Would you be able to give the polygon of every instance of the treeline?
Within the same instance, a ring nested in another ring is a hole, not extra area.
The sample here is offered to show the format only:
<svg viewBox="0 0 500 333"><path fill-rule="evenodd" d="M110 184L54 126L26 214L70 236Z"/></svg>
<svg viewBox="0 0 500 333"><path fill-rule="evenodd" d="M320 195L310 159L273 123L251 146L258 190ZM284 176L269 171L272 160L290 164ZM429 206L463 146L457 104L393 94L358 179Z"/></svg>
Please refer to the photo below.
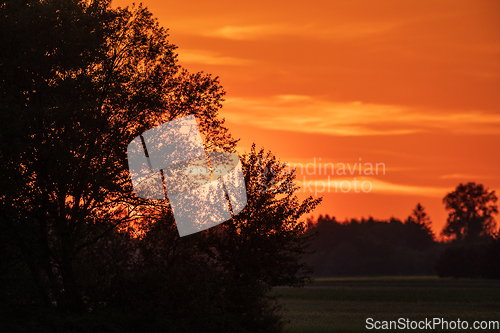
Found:
<svg viewBox="0 0 500 333"><path fill-rule="evenodd" d="M459 184L456 189L445 196L442 201L449 213L446 224L441 232L441 241L437 241L431 227L432 223L422 206L418 204L409 217L403 221L393 218L389 220L376 220L372 218L339 222L333 217L321 216L316 220L308 220L308 234L316 237L311 246L312 252L304 257L305 262L314 267L316 276L365 276L388 275L437 275L441 277L470 278L491 278L500 279L500 233L497 228L494 215L498 214L496 191L491 191L482 185L471 182L466 184Z"/></svg>
<svg viewBox="0 0 500 333"><path fill-rule="evenodd" d="M303 260L315 268L314 275L318 277L337 276L418 275L436 275L435 266L440 254L446 245L435 241L431 230L409 220L403 221L393 218L389 220L376 220L372 218L339 222L333 217L325 216L309 222L308 233L317 235L311 246L312 253L305 256Z"/></svg>

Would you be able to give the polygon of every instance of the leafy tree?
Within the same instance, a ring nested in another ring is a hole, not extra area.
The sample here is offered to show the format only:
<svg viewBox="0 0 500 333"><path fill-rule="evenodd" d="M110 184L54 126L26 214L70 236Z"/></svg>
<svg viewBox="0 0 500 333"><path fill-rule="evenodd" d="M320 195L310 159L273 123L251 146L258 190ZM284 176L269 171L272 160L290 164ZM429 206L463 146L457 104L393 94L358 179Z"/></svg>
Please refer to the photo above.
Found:
<svg viewBox="0 0 500 333"><path fill-rule="evenodd" d="M496 204L497 198L494 191L490 191L481 184L470 183L457 186L456 190L448 194L443 200L446 205L446 209L450 210L446 225L441 234L453 240L442 253L436 263L435 268L440 277L473 278L483 277L490 278L498 278L498 269L495 261L498 256L498 239L494 238L495 226L494 214L498 213Z"/></svg>
<svg viewBox="0 0 500 333"><path fill-rule="evenodd" d="M231 270L236 278L252 279L264 282L267 286L290 285L302 285L311 271L307 265L299 263L301 256L306 253L309 240L314 237L303 237L307 227L307 222L297 222L301 216L313 210L316 205L320 203L321 199L308 198L301 203L295 195L296 189L294 185L295 174L287 172L287 167L278 161L276 157L270 152L266 152L262 149L257 151L254 144L250 153L243 155L242 160L247 186L247 194L251 197L244 211L233 218L233 222L222 225L219 229L214 228L208 232L213 236L217 236L213 243L219 251L214 257L215 260L228 264L227 268ZM262 179L263 167L268 173L266 181ZM222 231L224 237L219 237Z"/></svg>
<svg viewBox="0 0 500 333"><path fill-rule="evenodd" d="M127 144L139 133L155 125L192 112L199 117L202 130L217 145L230 149L236 143L228 136L221 142L227 131L215 118L224 93L216 79L199 74L191 75L175 64L174 46L168 43L167 34L144 8L111 10L107 1L94 1L9 1L2 5L2 31L10 32L2 35L1 72L2 76L0 150L3 175L2 181L2 222L11 232L36 279L40 295L48 305L55 301L61 310L78 311L84 307L73 270L76 258L80 251L95 242L116 227L138 218L137 207L145 204L132 195L125 153Z"/></svg>
<svg viewBox="0 0 500 333"><path fill-rule="evenodd" d="M289 184L294 176L281 167L274 156L253 150L241 157L248 189L248 207L232 220L208 231L181 238L177 234L169 201L142 200L133 195L126 158L126 149L129 142L143 131L170 120L190 114L195 114L207 150L234 152L236 143L218 116L218 110L222 105L224 92L217 79L202 73L190 74L176 63L175 46L169 43L167 31L161 27L145 7L111 9L108 0L11 0L0 3L0 111L0 227L5 231L2 235L2 281L17 292L2 291L2 299L17 304L54 304L63 312L79 312L113 306L134 315L118 321L131 330L145 329L146 323L163 327L175 327L180 331L224 331L264 331L280 327L267 293L271 287L280 284L299 285L306 280L309 270L297 260L304 253L308 240L303 234L306 225L299 221L300 216L312 210L319 201L311 198L299 203L292 186L280 187L276 184ZM260 190L259 160L266 160L273 172L267 180L268 190ZM204 317L204 324L196 328L192 318L198 314ZM134 223L138 237L125 232ZM135 316L144 316L135 324L130 322ZM24 289L35 292L23 294Z"/></svg>
<svg viewBox="0 0 500 333"><path fill-rule="evenodd" d="M498 213L496 202L497 198L494 191L490 191L481 184L472 183L462 184L458 185L456 189L445 196L443 201L446 206L446 209L450 211L447 219L447 223L442 232L444 236L460 241L477 239L479 236L491 234L495 229L496 224L493 215Z"/></svg>

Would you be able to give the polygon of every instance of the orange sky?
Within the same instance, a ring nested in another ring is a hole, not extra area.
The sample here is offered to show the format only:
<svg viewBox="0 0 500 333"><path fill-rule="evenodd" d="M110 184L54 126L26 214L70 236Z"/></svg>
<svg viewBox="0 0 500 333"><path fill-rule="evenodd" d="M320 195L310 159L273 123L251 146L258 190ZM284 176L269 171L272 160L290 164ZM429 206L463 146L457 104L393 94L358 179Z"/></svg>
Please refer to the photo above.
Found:
<svg viewBox="0 0 500 333"><path fill-rule="evenodd" d="M331 183L330 193L323 191L324 202L315 210L315 215L328 213L342 220L347 217L406 218L419 201L425 208L433 221L435 232L440 232L447 217L441 199L461 182L475 181L495 190L500 189L500 2L495 0L445 1L328 1L179 1L145 0L143 2L170 32L170 41L178 46L179 63L191 71L203 71L218 76L227 93L225 105L220 111L233 135L241 139L239 150L248 150L253 142L272 151L286 163L316 164L316 170L310 165L309 174L298 172L299 185L309 185L313 193L300 192L301 196L314 194L329 180L345 181L343 190L356 179L372 187L369 193L342 192ZM369 164L381 163L385 164L385 173L360 175L357 169L352 176L346 166L361 162L365 172ZM114 0L114 6L131 5L127 0ZM329 167L324 175L323 163L334 163L334 174ZM347 175L337 173L343 162Z"/></svg>

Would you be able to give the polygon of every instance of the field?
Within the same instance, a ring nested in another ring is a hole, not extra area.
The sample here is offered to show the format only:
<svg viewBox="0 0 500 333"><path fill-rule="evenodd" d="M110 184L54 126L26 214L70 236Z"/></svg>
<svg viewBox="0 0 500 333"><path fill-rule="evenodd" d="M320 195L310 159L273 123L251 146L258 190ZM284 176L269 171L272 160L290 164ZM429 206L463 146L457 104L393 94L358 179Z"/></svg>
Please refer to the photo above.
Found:
<svg viewBox="0 0 500 333"><path fill-rule="evenodd" d="M285 316L290 322L286 327L285 332L293 333L385 331L381 329L376 329L372 325L382 326L390 323L399 325L400 331L414 331L408 328L426 324L418 322L428 320L427 329L417 329L416 331L434 331L428 327L436 319L435 332L450 332L463 331L467 323L469 332L476 331L472 327L475 321L482 322L483 327L495 325L500 321L500 281L484 280L440 279L436 277L380 277L378 278L320 278L302 288L276 288L275 292L281 295ZM500 331L498 327L494 329L480 329L481 332ZM374 319L370 323L371 330L367 329L367 318ZM449 323L438 322L438 319ZM403 323L406 329L401 329Z"/></svg>

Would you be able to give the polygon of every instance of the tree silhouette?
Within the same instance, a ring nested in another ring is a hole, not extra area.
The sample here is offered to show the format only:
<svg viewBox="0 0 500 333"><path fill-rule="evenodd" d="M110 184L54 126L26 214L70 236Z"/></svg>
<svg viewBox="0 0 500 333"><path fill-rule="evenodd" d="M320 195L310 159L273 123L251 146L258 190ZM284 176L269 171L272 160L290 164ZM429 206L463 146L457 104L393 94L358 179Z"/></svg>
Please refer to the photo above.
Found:
<svg viewBox="0 0 500 333"><path fill-rule="evenodd" d="M456 189L445 196L443 200L447 210L450 211L447 219L447 223L442 232L443 235L459 241L476 239L480 236L490 234L494 232L496 224L493 215L498 213L496 202L497 198L494 191L490 191L481 184L476 184L470 181L470 183L458 185Z"/></svg>
<svg viewBox="0 0 500 333"><path fill-rule="evenodd" d="M311 272L310 267L299 262L302 255L306 253L309 241L312 237L303 237L307 227L306 222L297 223L298 219L304 214L313 210L322 200L310 197L300 202L294 193L297 189L294 185L295 174L288 172L286 165L280 163L274 155L270 152L265 153L263 149L257 151L254 144L251 151L243 156L243 165L247 186L247 192L250 198L246 208L238 215L233 218L233 223L228 223L209 231L210 237L216 236L213 243L218 250L213 259L224 263L232 271L236 279L249 279L264 282L266 287L285 285L300 285L304 283ZM263 181L262 174L263 169L267 170L267 178Z"/></svg>
<svg viewBox="0 0 500 333"><path fill-rule="evenodd" d="M217 79L202 73L190 74L176 63L175 46L169 43L167 31L160 26L149 11L143 7L110 9L110 1L15 0L0 3L0 111L0 225L2 229L2 275L5 285L15 288L16 292L3 291L2 297L18 304L42 303L48 306L55 304L62 312L80 312L109 305L140 304L143 309L152 309L143 304L157 304L157 310L170 313L173 325L190 328L194 321L178 321L188 317L183 309L191 309L195 313L230 312L241 317L239 324L265 322L265 296L270 287L279 283L296 285L303 282L309 270L297 260L305 250L304 226L299 220L300 216L312 210L319 201L310 198L300 204L291 186L282 192L256 191L256 166L262 157L273 161L275 157L254 150L243 158L248 191L248 207L240 215L217 228L179 239L169 201L139 199L133 194L126 157L127 144L139 134L159 124L190 114L195 114L207 151L234 152L236 142L217 115L225 94ZM118 231L133 222L140 228L139 239ZM276 167L270 180L290 179L294 176ZM194 292L205 276L208 291ZM184 290L199 302L196 308L189 297L175 292ZM244 289L253 302L243 307ZM159 286L166 281L170 281L168 291Z"/></svg>
<svg viewBox="0 0 500 333"><path fill-rule="evenodd" d="M175 64L174 46L168 43L167 34L144 8L110 10L107 1L11 1L2 5L2 31L10 31L2 36L1 75L2 79L1 106L1 163L4 174L2 181L2 219L21 249L37 282L40 293L46 303L56 302L59 308L71 311L80 310L84 307L73 270L75 258L82 249L94 243L114 228L141 217L136 213L138 206L146 204L132 195L125 153L125 147L137 133L158 124L192 112L199 117L202 131L222 148L234 145L235 141L224 134L228 131L214 119L224 93L216 79L199 74L190 75Z"/></svg>
<svg viewBox="0 0 500 333"><path fill-rule="evenodd" d="M414 242L419 243L423 246L429 245L429 242L433 242L434 237L434 233L432 230L432 222L431 220L425 211L423 206L419 202L405 222L409 226L415 229Z"/></svg>
<svg viewBox="0 0 500 333"><path fill-rule="evenodd" d="M407 218L407 223L411 223L419 225L426 229L430 230L431 224L432 223L426 212L425 213L424 208L419 202L413 211L411 215Z"/></svg>

